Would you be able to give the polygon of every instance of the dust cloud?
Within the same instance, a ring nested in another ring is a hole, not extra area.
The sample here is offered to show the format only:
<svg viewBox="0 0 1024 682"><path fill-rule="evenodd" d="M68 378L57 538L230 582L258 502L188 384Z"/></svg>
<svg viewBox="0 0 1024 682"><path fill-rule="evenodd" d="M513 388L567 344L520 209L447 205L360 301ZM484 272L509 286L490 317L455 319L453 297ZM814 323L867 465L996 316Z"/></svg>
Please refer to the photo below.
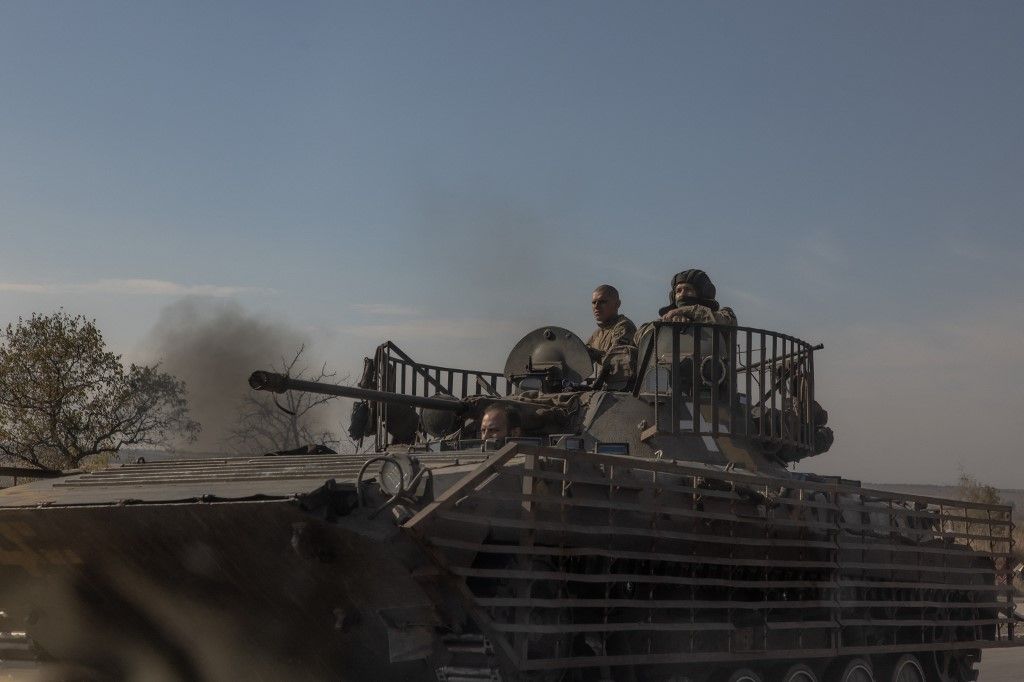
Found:
<svg viewBox="0 0 1024 682"><path fill-rule="evenodd" d="M238 419L241 402L250 391L246 380L253 370L279 368L284 359L290 360L302 345L306 345L308 359L309 340L305 335L290 328L283 322L251 313L237 302L187 297L166 307L148 335L145 344L148 362L160 362L163 369L185 381L192 416L202 424L203 429L197 442L188 446L191 450L202 451L230 450L229 436Z"/></svg>

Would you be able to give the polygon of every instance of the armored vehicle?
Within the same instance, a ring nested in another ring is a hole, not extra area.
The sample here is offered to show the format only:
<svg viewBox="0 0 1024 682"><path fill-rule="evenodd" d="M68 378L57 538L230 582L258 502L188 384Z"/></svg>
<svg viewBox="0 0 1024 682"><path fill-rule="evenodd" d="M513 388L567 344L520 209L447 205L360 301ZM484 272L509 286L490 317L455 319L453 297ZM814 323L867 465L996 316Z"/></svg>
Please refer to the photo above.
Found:
<svg viewBox="0 0 1024 682"><path fill-rule="evenodd" d="M814 346L786 334L744 327L658 322L649 325L629 362L596 372L580 338L554 325L533 331L514 347L502 373L418 364L390 341L377 348L358 387L317 384L258 370L249 380L254 390L314 390L358 399L353 428L366 439L367 453L278 455L130 464L0 490L0 602L8 651L61 662L64 676L169 680L262 679L740 682L945 682L975 679L982 649L1013 644L1015 615L1008 560L1013 548L1010 508L867 489L854 480L795 473L788 465L831 446L826 413L814 399ZM492 407L522 429L498 441L477 440L479 422Z"/></svg>

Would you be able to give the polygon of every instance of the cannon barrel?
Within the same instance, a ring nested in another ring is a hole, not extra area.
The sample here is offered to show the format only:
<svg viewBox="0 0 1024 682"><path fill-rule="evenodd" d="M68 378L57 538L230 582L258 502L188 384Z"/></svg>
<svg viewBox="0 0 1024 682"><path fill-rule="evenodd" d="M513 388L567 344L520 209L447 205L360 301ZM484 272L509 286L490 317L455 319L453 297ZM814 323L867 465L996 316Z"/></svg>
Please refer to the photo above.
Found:
<svg viewBox="0 0 1024 682"><path fill-rule="evenodd" d="M463 412L467 407L465 402L454 399L435 398L422 396L411 396L382 391L303 380L291 378L283 374L266 371L255 371L250 376L248 381L250 388L278 393L293 390L372 401L406 405L415 407L456 412Z"/></svg>

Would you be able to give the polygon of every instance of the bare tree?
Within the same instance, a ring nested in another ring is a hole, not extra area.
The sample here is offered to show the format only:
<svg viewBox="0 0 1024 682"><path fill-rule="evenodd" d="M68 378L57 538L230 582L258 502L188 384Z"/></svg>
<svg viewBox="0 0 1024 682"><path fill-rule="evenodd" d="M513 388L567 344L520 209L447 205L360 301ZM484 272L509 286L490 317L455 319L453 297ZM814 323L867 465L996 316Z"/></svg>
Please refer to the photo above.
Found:
<svg viewBox="0 0 1024 682"><path fill-rule="evenodd" d="M231 429L229 439L238 451L255 452L271 452L295 449L307 445L336 445L338 440L334 432L323 427L314 410L338 398L337 397L296 391L290 391L277 395L253 391L244 396L239 407L237 424ZM344 383L344 379L338 382L336 371L329 370L326 363L314 371L302 364L306 345L301 345L290 359L282 357L279 365L271 369L293 378L328 383Z"/></svg>
<svg viewBox="0 0 1024 682"><path fill-rule="evenodd" d="M997 488L991 485L982 483L974 476L966 472L961 464L959 472L959 476L957 488L960 498L966 501L987 504L1003 504L1003 501Z"/></svg>
<svg viewBox="0 0 1024 682"><path fill-rule="evenodd" d="M989 484L982 483L974 476L966 471L961 464L957 488L958 495L963 501L986 504L1007 504L997 488ZM988 512L974 509L967 512L965 521L952 528L961 532L972 533L977 525L984 533L991 533L990 516ZM1010 559L1013 563L1018 563L1024 560L1024 554L1021 550L1024 542L1024 529L1015 526L1007 532L1012 536L1014 550ZM1013 579L1018 581L1020 572L1015 570ZM999 558L996 565L1007 560ZM975 518L979 519L977 524L970 521Z"/></svg>
<svg viewBox="0 0 1024 682"><path fill-rule="evenodd" d="M0 458L48 470L70 469L95 456L114 455L125 445L159 445L180 437L193 441L201 426L189 417L184 383L175 377L159 370L159 366L124 365L120 356L108 350L95 321L60 311L51 315L34 314L28 319L20 318L0 333Z"/></svg>

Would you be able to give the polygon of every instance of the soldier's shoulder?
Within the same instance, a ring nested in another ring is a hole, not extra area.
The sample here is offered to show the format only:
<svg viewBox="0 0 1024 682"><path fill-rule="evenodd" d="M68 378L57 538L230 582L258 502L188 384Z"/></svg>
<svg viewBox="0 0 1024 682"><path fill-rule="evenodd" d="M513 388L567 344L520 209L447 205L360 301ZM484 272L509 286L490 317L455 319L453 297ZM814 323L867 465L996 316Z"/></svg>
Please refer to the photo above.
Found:
<svg viewBox="0 0 1024 682"><path fill-rule="evenodd" d="M654 328L654 321L649 321L644 323L634 332L633 339L633 345L638 346L643 336Z"/></svg>
<svg viewBox="0 0 1024 682"><path fill-rule="evenodd" d="M722 307L717 311L716 316L718 322L726 324L737 324L737 316L731 307Z"/></svg>
<svg viewBox="0 0 1024 682"><path fill-rule="evenodd" d="M616 328L620 328L629 332L635 332L637 328L635 324L627 317L624 315L620 315L619 319L616 323Z"/></svg>

